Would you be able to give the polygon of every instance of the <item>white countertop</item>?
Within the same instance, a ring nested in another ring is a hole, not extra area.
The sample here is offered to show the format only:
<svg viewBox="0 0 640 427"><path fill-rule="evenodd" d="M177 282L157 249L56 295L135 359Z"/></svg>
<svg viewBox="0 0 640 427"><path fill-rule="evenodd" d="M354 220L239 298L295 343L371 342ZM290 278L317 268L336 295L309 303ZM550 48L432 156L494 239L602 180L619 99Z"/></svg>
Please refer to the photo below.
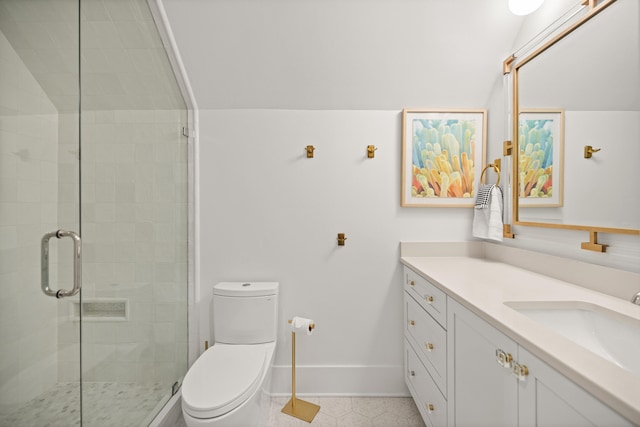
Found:
<svg viewBox="0 0 640 427"><path fill-rule="evenodd" d="M633 422L640 425L640 377L600 357L505 305L506 301L579 301L598 305L636 319L640 320L640 307L624 300L506 264L485 259L466 257L402 257L401 262L409 267L480 317L538 357Z"/></svg>

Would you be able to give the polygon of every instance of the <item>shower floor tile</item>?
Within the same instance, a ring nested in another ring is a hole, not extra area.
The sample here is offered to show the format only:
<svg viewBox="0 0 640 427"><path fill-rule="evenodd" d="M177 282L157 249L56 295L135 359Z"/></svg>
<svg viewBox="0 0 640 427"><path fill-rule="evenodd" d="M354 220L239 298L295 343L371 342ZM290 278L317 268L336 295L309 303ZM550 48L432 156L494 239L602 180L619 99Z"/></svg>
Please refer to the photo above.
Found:
<svg viewBox="0 0 640 427"><path fill-rule="evenodd" d="M148 424L148 417L152 416L155 408L170 397L170 392L166 384L144 384L100 382L83 383L83 426L93 427L122 426L138 426ZM23 427L68 427L80 425L80 392L78 383L59 383L41 395L7 413L0 414L0 426Z"/></svg>

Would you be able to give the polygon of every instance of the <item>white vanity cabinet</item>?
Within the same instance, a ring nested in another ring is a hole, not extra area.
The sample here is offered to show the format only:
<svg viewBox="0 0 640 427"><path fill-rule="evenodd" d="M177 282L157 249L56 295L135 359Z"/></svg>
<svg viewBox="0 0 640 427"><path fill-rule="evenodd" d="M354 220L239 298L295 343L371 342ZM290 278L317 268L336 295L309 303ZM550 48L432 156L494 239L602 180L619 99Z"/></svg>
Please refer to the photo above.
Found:
<svg viewBox="0 0 640 427"><path fill-rule="evenodd" d="M404 308L405 326L404 330L405 364L405 381L425 422L428 427L447 427L447 383L446 379L447 373L446 294L409 269L405 269L404 280L405 284L404 301Z"/></svg>
<svg viewBox="0 0 640 427"><path fill-rule="evenodd" d="M450 370L449 375L449 426L461 426L513 427L518 425L518 384L510 369L497 363L496 352L501 351L504 356L504 365L509 363L509 355L517 355L518 345L505 335L495 329L453 300L449 297L448 312L448 350Z"/></svg>
<svg viewBox="0 0 640 427"><path fill-rule="evenodd" d="M489 324L450 298L448 302L449 378L448 420L450 426L517 426L521 427L584 426L615 427L619 426L632 427L632 424L591 395Z"/></svg>
<svg viewBox="0 0 640 427"><path fill-rule="evenodd" d="M571 426L630 427L635 425L535 356L512 339L406 266L404 272L405 352L405 380L427 426L470 427L550 427Z"/></svg>
<svg viewBox="0 0 640 427"><path fill-rule="evenodd" d="M519 414L519 427L587 426L615 427L620 426L629 427L634 425L548 365L520 346L518 352L518 362L527 367L529 374L526 380L518 382Z"/></svg>

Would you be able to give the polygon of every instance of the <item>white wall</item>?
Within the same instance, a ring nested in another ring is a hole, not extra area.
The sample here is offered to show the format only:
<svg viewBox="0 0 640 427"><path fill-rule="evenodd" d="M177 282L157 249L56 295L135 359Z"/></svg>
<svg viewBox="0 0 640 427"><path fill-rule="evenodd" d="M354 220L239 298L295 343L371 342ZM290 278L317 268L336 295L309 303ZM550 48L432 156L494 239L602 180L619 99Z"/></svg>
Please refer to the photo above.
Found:
<svg viewBox="0 0 640 427"><path fill-rule="evenodd" d="M297 358L299 365L339 366L346 365L354 368L345 374L381 365L389 368L370 371L371 376L400 369L402 362L402 293L399 260L399 241L463 241L471 238L471 209L441 208L400 208L400 111L209 110L200 112L200 133L201 295L204 307L208 308L212 285L222 280L243 281L272 280L281 282L280 330L277 365L290 364L290 346L286 320L295 315L313 318L317 324L315 335L299 339ZM364 392L354 377L324 392ZM398 371L399 385L378 386L378 392L403 393L402 374ZM366 159L366 147L369 143L378 147L375 159ZM304 149L307 144L316 146L315 159L306 159ZM346 246L338 248L336 238L339 231L347 234ZM204 329L202 340L208 335Z"/></svg>
<svg viewBox="0 0 640 427"><path fill-rule="evenodd" d="M406 394L402 378L402 306L401 269L398 262L400 241L455 242L471 240L472 210L455 208L400 208L400 128L402 99L394 98L388 109L364 110L206 109L200 111L199 145L200 285L199 309L203 317L198 346L210 339L208 328L212 286L219 281L275 280L281 282L280 331L276 363L275 392L289 392L290 341L286 320L295 315L314 318L318 327L313 336L298 339L299 393ZM420 107L488 108L488 162L501 156L506 130L501 62L487 57L487 61L495 64L495 76L480 81L470 70L462 76L446 78L438 83L450 89L425 95ZM627 268L640 258L632 253L637 241L624 236L604 237L617 243L607 254L586 254L578 248L585 235L568 232L519 227L517 237L506 244ZM175 35L190 73L200 76L215 64L215 57L207 57L201 26L197 37L183 41L179 30ZM201 76L194 96L211 99L218 89L208 89ZM179 29L186 27L185 9L172 2ZM458 79L475 79L474 90L456 91ZM437 63L444 67L456 58L443 48L437 52L446 58ZM315 159L305 159L304 146L313 144L317 149ZM366 159L366 147L369 143L378 147L375 159ZM336 234L344 231L348 239L344 247L336 246ZM295 97L296 91L285 92L282 99ZM228 39L225 49L234 49L233 39ZM278 105L280 93L274 93L274 105ZM188 59L203 56L199 64ZM323 34L331 45L331 32ZM231 78L229 85L242 83Z"/></svg>

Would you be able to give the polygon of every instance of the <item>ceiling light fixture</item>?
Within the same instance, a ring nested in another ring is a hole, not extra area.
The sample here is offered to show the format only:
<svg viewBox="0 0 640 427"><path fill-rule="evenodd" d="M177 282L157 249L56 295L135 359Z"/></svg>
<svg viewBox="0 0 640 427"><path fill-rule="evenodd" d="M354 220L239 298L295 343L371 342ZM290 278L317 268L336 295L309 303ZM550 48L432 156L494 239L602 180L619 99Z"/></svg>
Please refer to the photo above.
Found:
<svg viewBox="0 0 640 427"><path fill-rule="evenodd" d="M513 14L521 16L529 14L533 12L539 8L545 0L508 0L509 9Z"/></svg>

